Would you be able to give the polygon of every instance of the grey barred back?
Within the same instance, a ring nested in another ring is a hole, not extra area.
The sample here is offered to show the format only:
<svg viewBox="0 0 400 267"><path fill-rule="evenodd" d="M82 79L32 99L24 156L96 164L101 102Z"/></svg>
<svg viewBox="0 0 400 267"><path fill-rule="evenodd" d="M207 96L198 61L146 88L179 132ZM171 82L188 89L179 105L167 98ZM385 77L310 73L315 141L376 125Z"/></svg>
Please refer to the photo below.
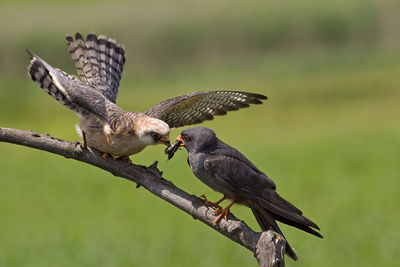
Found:
<svg viewBox="0 0 400 267"><path fill-rule="evenodd" d="M85 41L80 33L76 33L75 39L71 36L67 36L66 39L68 42L68 50L72 58L75 62L76 69L78 74L84 82L91 84L105 96L106 98L115 103L119 85L125 61L125 53L124 49L121 45L117 44L115 40L109 39L105 36L101 35L98 37L93 33L88 34Z"/></svg>

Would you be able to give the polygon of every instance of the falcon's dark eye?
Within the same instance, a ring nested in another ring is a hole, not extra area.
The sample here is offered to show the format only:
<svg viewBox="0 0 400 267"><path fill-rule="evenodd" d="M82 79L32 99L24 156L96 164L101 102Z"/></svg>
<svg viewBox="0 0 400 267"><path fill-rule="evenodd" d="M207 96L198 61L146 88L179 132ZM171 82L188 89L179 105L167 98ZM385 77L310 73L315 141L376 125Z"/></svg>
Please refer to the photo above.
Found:
<svg viewBox="0 0 400 267"><path fill-rule="evenodd" d="M188 141L189 139L187 135L182 135L181 133L181 137L183 141Z"/></svg>
<svg viewBox="0 0 400 267"><path fill-rule="evenodd" d="M159 133L153 132L152 131L151 135L155 141L156 140L157 140L161 138L161 135Z"/></svg>

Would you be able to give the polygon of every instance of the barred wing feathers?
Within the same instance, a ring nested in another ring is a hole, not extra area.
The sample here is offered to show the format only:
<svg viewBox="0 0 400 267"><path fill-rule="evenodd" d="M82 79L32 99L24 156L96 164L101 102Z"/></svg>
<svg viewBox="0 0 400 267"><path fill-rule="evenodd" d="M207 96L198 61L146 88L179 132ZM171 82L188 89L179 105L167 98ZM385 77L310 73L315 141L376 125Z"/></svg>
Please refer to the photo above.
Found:
<svg viewBox="0 0 400 267"><path fill-rule="evenodd" d="M75 39L71 36L67 36L66 39L68 42L68 50L72 59L75 61L75 64L78 74L84 82L93 85L109 100L115 104L119 85L125 61L125 49L113 39L107 39L107 37L103 35L97 36L93 33L88 34L85 41L80 33L76 33Z"/></svg>
<svg viewBox="0 0 400 267"><path fill-rule="evenodd" d="M251 93L235 91L199 91L184 96L180 96L165 100L149 109L144 113L147 115L164 121L172 128L200 123L206 120L212 120L215 115L225 115L228 111L237 110L241 108L247 107L251 104L261 104L267 97L263 95Z"/></svg>

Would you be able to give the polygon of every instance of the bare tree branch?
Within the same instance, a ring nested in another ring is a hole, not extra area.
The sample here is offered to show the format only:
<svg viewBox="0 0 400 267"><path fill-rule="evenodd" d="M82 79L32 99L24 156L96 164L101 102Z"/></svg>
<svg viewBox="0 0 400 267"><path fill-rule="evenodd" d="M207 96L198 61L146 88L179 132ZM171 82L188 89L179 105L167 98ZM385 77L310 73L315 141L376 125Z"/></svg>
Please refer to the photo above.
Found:
<svg viewBox="0 0 400 267"><path fill-rule="evenodd" d="M124 178L134 182L142 186L155 195L161 198L182 210L235 242L245 247L249 250L253 252L258 261L260 266L284 266L285 240L278 234L270 230L262 233L255 232L251 229L242 221L238 219L233 215L229 214L228 221L222 219L215 227L213 224L215 216L212 212L212 208L207 206L202 199L193 195L187 193L172 184L173 183L163 178L162 173L157 168L157 162L148 167L111 159L103 159L100 152L89 148L85 148L79 143L73 143L46 135L24 130L5 128L0 128L0 141L17 144L41 150L60 155L93 165L109 172L116 176Z"/></svg>
<svg viewBox="0 0 400 267"><path fill-rule="evenodd" d="M284 267L284 257L286 241L282 236L271 230L270 231L262 232L260 237L256 246L255 257L256 257L260 267Z"/></svg>

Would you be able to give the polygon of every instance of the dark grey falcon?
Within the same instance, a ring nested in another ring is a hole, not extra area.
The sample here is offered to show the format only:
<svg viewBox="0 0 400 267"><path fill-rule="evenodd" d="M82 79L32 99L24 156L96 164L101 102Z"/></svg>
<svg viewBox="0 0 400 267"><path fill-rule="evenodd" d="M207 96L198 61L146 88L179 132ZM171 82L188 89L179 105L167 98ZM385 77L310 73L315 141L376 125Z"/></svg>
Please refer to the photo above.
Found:
<svg viewBox="0 0 400 267"><path fill-rule="evenodd" d="M142 113L138 112L125 111L116 105L118 89L125 61L125 49L114 40L102 35L98 37L92 33L88 34L85 41L80 33L76 33L75 38L67 35L68 50L75 64L80 80L52 66L29 50L32 59L28 69L28 73L32 80L56 100L76 112L80 119L80 123L77 129L87 145L107 154L126 157L139 152L149 145L161 144L169 144L169 133L171 128L194 124L213 119L214 115L223 115L232 110L247 107L251 104L261 104L266 97L259 94L235 91L201 91L165 100Z"/></svg>
<svg viewBox="0 0 400 267"><path fill-rule="evenodd" d="M217 138L215 133L212 129L205 127L195 127L183 130L176 142L165 150L171 159L178 146L184 146L188 152L188 163L195 175L204 183L214 190L223 194L222 198L216 202L210 202L203 194L202 196L206 201L206 203L216 208L216 212L219 214L214 223L215 224L224 216L226 220L230 209L234 203L245 205L251 209L259 225L263 231L269 230L271 228L275 231L284 236L276 222L277 221L290 225L321 238L321 234L313 229L320 229L315 223L303 216L300 210L279 195L276 191L276 185L266 174L261 171L239 151ZM286 253L294 260L298 259L293 248L287 242L286 247ZM231 203L223 209L219 204L226 199L231 200Z"/></svg>

